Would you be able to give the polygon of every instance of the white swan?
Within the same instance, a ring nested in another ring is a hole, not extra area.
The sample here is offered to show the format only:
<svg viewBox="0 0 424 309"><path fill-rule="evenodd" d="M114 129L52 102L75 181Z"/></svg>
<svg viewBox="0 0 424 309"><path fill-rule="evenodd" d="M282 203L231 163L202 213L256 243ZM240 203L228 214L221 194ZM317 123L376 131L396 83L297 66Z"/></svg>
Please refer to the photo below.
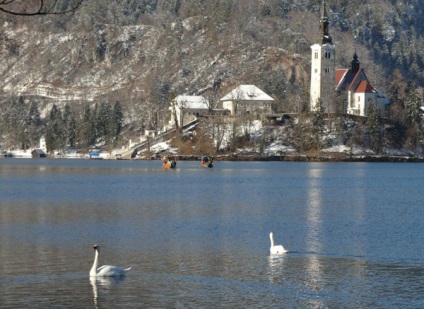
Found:
<svg viewBox="0 0 424 309"><path fill-rule="evenodd" d="M270 251L271 254L280 254L288 252L282 245L274 245L274 241L273 232L270 232L270 240L271 244Z"/></svg>
<svg viewBox="0 0 424 309"><path fill-rule="evenodd" d="M93 252L95 252L95 256L93 265L90 271L90 277L120 277L125 276L125 273L131 269L131 267L125 269L120 267L108 265L104 265L98 268L99 252L99 246L94 244L93 248Z"/></svg>

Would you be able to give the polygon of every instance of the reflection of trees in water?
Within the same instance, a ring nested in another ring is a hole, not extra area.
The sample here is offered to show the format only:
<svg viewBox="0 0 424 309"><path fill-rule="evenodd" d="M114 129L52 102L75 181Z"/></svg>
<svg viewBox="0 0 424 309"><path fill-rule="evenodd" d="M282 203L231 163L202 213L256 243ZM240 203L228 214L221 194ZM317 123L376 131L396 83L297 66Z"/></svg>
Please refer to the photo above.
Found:
<svg viewBox="0 0 424 309"><path fill-rule="evenodd" d="M99 300L100 300L100 293L99 289L105 291L103 290L109 289L115 285L118 284L123 281L125 277L121 276L122 277L90 277L90 283L92 286L94 300L94 304L97 308Z"/></svg>

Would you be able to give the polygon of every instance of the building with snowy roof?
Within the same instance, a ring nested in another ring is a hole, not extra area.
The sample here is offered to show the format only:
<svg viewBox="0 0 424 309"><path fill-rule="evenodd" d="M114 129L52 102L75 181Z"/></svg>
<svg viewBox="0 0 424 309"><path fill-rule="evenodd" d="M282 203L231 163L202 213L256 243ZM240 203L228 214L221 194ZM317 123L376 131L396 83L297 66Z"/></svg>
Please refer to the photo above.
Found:
<svg viewBox="0 0 424 309"><path fill-rule="evenodd" d="M231 115L242 114L247 114L260 115L272 112L272 106L274 99L256 86L254 85L240 85L229 93L220 99L223 109L229 110Z"/></svg>
<svg viewBox="0 0 424 309"><path fill-rule="evenodd" d="M175 120L179 124L177 125L182 126L195 120L200 116L208 113L210 109L210 105L208 101L202 96L179 95L173 99L169 108L171 112L170 124L175 124Z"/></svg>

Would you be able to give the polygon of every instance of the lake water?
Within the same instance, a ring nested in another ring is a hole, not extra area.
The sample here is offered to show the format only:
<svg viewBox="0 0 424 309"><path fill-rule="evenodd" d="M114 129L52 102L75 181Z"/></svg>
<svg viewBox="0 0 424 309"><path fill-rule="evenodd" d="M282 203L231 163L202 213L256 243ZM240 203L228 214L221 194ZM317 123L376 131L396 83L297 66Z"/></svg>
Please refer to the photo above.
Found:
<svg viewBox="0 0 424 309"><path fill-rule="evenodd" d="M424 308L424 165L413 163L310 163L284 162L216 162L215 169L200 168L200 162L179 161L176 170L162 170L160 161L131 161L32 159L0 159L0 308L238 308ZM101 247L100 265L109 264L133 268L123 280L90 280L88 274L94 259L92 247L95 243ZM280 256L269 256L269 231L274 231L276 243L284 245L290 252Z"/></svg>

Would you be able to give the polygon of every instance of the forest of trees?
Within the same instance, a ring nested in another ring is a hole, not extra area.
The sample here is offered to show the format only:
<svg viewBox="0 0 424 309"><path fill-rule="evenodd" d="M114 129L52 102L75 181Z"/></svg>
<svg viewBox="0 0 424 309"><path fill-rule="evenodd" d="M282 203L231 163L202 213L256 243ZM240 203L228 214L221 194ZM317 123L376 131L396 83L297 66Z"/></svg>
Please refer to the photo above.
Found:
<svg viewBox="0 0 424 309"><path fill-rule="evenodd" d="M10 141L10 145L2 145L7 147L25 149L38 145L41 137L45 137L48 152L62 151L68 149L81 149L86 152L89 148L99 144L106 147L104 149L111 149L117 145L124 121L122 108L121 104L117 101L113 104L107 103L96 104L92 109L87 103L82 111L76 111L68 103L64 106L63 111L54 103L45 119L41 119L39 109L36 101L25 102L24 97L19 97L17 101L11 101L7 106L4 115L4 119L0 123L0 131L3 136L7 137L3 140Z"/></svg>

